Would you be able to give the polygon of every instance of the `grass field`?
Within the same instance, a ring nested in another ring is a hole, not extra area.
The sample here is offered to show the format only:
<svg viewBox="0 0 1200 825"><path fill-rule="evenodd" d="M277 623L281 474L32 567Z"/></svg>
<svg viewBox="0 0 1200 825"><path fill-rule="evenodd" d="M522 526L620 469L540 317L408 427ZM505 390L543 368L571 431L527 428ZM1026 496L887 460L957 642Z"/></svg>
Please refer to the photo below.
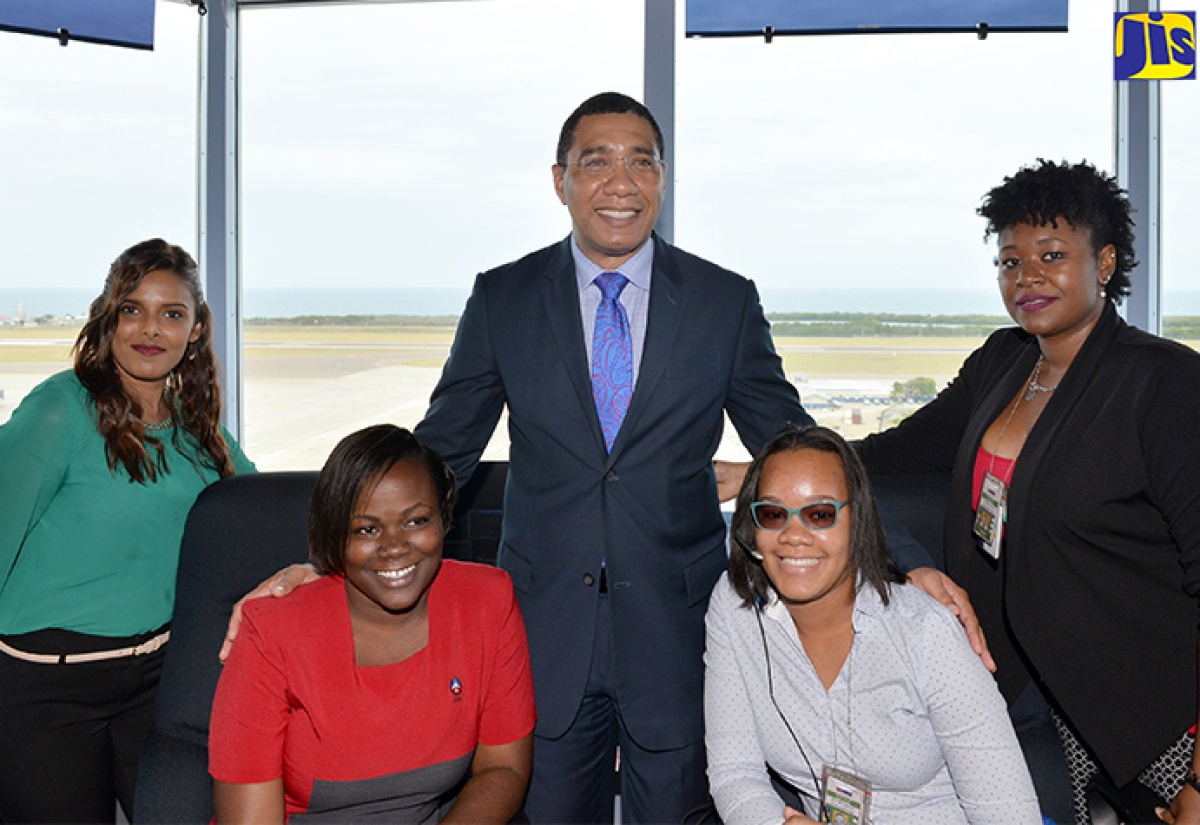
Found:
<svg viewBox="0 0 1200 825"><path fill-rule="evenodd" d="M69 351L78 333L78 328L62 327L28 328L0 326L0 364L44 364L58 362L66 364L69 360Z"/></svg>
<svg viewBox="0 0 1200 825"><path fill-rule="evenodd" d="M358 351L407 353L413 356L405 362L428 366L440 366L449 350L454 330L447 327L345 327L280 325L280 326L245 326L245 351L248 359L303 357ZM27 364L68 363L70 349L78 333L76 327L48 327L40 328L0 327L0 364ZM441 353L440 357L432 357L430 352Z"/></svg>
<svg viewBox="0 0 1200 825"><path fill-rule="evenodd" d="M956 374L965 357L982 343L982 339L956 337L938 338L804 338L782 337L775 340L776 346L784 360L785 370L789 375L803 374L806 378L868 378L901 381L920 376L935 377L941 382Z"/></svg>
<svg viewBox="0 0 1200 825"><path fill-rule="evenodd" d="M420 325L388 326L274 325L256 325L244 326L244 332L247 342L274 342L278 343L299 342L318 344L337 344L346 343L369 344L417 343L424 344L439 343L448 346L453 340L454 326L426 326Z"/></svg>
<svg viewBox="0 0 1200 825"><path fill-rule="evenodd" d="M967 355L981 344L983 339L958 337L869 338L779 337L775 342L789 375L801 374L810 378L866 378L906 380L920 375L944 379L954 375ZM413 366L436 367L443 363L453 338L452 327L405 326L392 327L257 325L245 327L245 346L247 362L263 359L299 359L334 356L349 360L372 359ZM67 327L35 328L0 327L0 364L68 364L70 347L79 330ZM1184 341L1195 349L1200 342Z"/></svg>
<svg viewBox="0 0 1200 825"><path fill-rule="evenodd" d="M801 373L814 378L843 377L893 378L901 381L919 375L952 376L966 355L980 343L970 338L815 338L783 337L776 342L789 374ZM244 340L247 362L263 359L300 359L335 356L347 359L380 359L412 366L435 367L443 364L453 338L453 329L446 327L406 327L258 326L246 326ZM79 330L65 327L42 328L0 327L0 364L68 364L70 347Z"/></svg>

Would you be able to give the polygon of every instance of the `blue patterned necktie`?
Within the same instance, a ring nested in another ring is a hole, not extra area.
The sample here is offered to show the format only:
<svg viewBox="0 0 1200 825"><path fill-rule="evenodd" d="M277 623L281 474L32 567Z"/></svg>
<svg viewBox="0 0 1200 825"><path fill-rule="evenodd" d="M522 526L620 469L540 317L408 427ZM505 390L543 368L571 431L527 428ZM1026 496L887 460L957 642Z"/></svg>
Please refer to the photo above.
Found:
<svg viewBox="0 0 1200 825"><path fill-rule="evenodd" d="M629 405L633 389L632 342L628 318L619 297L629 279L617 272L603 272L594 279L603 296L596 313L593 340L591 377L594 398L606 445L610 451Z"/></svg>

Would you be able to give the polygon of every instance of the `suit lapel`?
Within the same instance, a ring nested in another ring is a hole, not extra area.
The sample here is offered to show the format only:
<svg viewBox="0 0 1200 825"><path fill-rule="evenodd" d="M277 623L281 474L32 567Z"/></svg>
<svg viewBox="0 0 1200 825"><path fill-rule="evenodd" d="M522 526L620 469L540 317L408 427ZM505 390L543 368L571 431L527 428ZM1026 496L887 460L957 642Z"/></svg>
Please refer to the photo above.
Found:
<svg viewBox="0 0 1200 825"><path fill-rule="evenodd" d="M981 444L984 433L1009 405L1019 388L1024 386L1033 367L1039 352L1036 338L1030 337L1020 349L1012 356L1007 369L997 377L980 406L984 414L975 416L970 427L964 435L960 450L964 452L972 467L977 449Z"/></svg>
<svg viewBox="0 0 1200 825"><path fill-rule="evenodd" d="M1103 362L1104 354L1115 338L1119 326L1123 323L1112 306L1108 305L1095 327L1079 351L1030 432L1015 467L1010 495L1010 509L1014 536L1020 528L1022 518L1029 508L1028 498L1031 491L1027 480L1035 478L1041 462L1085 393L1092 384L1096 372Z"/></svg>
<svg viewBox="0 0 1200 825"><path fill-rule="evenodd" d="M542 297L549 325L564 363L567 374L576 393L578 401L583 408L595 441L602 454L605 450L603 435L595 408L586 348L584 342L578 289L570 246L569 236L556 250L544 274Z"/></svg>
<svg viewBox="0 0 1200 825"><path fill-rule="evenodd" d="M646 330L638 376L631 402L609 457L609 466L618 457L648 406L672 352L681 315L683 296L682 280L670 248L655 235L651 239L655 245Z"/></svg>

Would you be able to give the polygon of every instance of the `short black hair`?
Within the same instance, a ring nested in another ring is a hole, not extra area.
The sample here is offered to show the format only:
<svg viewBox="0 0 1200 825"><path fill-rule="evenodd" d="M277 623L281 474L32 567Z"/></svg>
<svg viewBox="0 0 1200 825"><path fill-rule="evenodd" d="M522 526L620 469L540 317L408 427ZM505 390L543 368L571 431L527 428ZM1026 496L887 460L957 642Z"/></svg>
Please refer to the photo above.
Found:
<svg viewBox="0 0 1200 825"><path fill-rule="evenodd" d="M574 142L577 126L583 117L591 115L620 114L633 114L645 120L652 128L654 135L659 158L665 160L665 145L662 131L648 108L633 98L617 92L604 92L589 98L577 107L565 121L560 132L556 153L556 164L564 167L567 163L567 156Z"/></svg>
<svg viewBox="0 0 1200 825"><path fill-rule="evenodd" d="M766 460L782 453L811 450L837 455L841 462L848 490L850 529L850 563L861 583L875 586L884 604L889 602L889 585L905 581L888 550L886 535L876 509L867 471L856 453L839 434L825 427L788 425L769 440L750 465L737 499L731 530L733 540L730 554L729 573L731 583L746 607L766 605L772 585L760 561L751 554L756 550L757 533L750 507L758 499L761 476Z"/></svg>
<svg viewBox="0 0 1200 825"><path fill-rule="evenodd" d="M437 493L443 530L449 532L458 491L454 473L436 452L420 443L410 431L388 424L367 427L348 436L335 447L318 476L309 506L308 538L309 560L321 574L341 573L345 572L345 552L350 536L350 525L355 511L364 496L397 464L403 461L414 461L427 471Z"/></svg>
<svg viewBox="0 0 1200 825"><path fill-rule="evenodd" d="M1126 193L1112 176L1107 175L1086 161L1075 164L1064 161L1058 164L1039 158L1035 165L1024 167L986 194L977 213L988 220L984 240L1021 224L1036 226L1057 226L1057 219L1065 219L1075 230L1087 229L1094 253L1110 243L1116 251L1116 264L1114 272L1104 289L1109 300L1117 304L1132 291L1129 274L1138 263L1135 257L1133 210Z"/></svg>

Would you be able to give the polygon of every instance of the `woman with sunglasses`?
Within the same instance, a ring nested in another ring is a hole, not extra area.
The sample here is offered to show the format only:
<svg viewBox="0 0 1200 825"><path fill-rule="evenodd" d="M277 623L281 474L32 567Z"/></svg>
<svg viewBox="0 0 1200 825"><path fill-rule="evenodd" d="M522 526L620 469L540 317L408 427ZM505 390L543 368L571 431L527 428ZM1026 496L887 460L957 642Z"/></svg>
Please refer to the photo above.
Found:
<svg viewBox="0 0 1200 825"><path fill-rule="evenodd" d="M737 499L729 570L714 589L707 616L705 714L710 786L720 817L727 825L812 822L936 823L1042 823L1035 794L1000 693L952 613L902 578L889 555L864 468L848 444L832 430L787 428L770 440L750 466Z"/></svg>

